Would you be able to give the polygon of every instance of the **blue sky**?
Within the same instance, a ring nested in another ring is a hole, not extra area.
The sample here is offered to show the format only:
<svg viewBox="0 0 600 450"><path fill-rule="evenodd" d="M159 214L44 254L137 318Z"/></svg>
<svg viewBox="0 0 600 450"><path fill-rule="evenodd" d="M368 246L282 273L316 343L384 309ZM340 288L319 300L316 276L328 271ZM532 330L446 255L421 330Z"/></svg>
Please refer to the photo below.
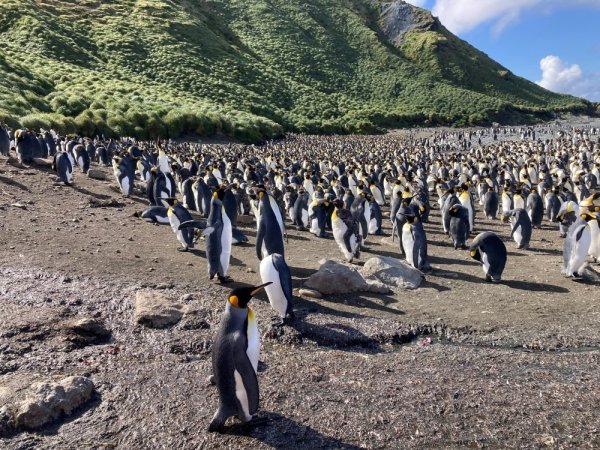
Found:
<svg viewBox="0 0 600 450"><path fill-rule="evenodd" d="M600 0L406 0L410 3L430 9L451 31L481 50L516 74L538 83L551 90L581 96L593 101L600 101Z"/></svg>

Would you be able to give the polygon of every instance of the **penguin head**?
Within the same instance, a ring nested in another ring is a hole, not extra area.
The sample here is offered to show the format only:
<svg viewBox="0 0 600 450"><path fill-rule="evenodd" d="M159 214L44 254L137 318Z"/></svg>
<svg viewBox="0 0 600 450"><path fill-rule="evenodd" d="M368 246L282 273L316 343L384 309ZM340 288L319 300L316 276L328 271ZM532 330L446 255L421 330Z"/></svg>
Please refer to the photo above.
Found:
<svg viewBox="0 0 600 450"><path fill-rule="evenodd" d="M228 298L229 303L233 306L237 308L247 308L248 304L250 300L267 286L273 283L269 282L258 286L250 287L237 288L231 291Z"/></svg>
<svg viewBox="0 0 600 450"><path fill-rule="evenodd" d="M596 214L592 212L585 212L581 214L580 217L587 222L598 219L597 218L597 214Z"/></svg>

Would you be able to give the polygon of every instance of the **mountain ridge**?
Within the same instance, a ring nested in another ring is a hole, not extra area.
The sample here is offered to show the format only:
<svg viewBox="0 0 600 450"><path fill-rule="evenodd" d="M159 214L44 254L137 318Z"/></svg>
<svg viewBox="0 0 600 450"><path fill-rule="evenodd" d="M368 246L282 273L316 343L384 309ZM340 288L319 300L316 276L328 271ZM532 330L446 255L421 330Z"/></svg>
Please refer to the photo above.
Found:
<svg viewBox="0 0 600 450"><path fill-rule="evenodd" d="M84 134L127 135L143 138L176 137L191 133L200 135L225 134L250 143L278 136L285 132L328 133L366 133L413 125L467 125L538 120L552 117L555 112L593 112L592 104L579 98L554 94L515 75L451 33L427 11L402 2L381 2L373 0L210 0L197 2L164 0L81 0L76 3L57 0L4 0L4 15L0 21L0 120L31 128L55 126L59 131Z"/></svg>

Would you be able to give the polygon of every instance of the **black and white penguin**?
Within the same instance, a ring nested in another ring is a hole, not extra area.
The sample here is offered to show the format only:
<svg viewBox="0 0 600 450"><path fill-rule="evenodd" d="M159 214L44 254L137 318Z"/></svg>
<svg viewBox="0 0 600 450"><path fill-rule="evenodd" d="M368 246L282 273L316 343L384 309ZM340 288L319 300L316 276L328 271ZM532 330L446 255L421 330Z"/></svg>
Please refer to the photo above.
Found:
<svg viewBox="0 0 600 450"><path fill-rule="evenodd" d="M260 264L260 273L263 284L267 284L265 290L271 305L274 310L282 320L283 322L293 317L292 295L292 280L290 270L282 255L275 253L263 258Z"/></svg>
<svg viewBox="0 0 600 450"><path fill-rule="evenodd" d="M529 248L530 241L532 233L532 224L529 216L525 210L520 208L512 211L509 216L511 224L511 237L515 240L518 249L525 249Z"/></svg>
<svg viewBox="0 0 600 450"><path fill-rule="evenodd" d="M167 212L167 208L160 206L151 206L140 213L140 217L144 219L149 222L160 224L171 224Z"/></svg>
<svg viewBox="0 0 600 450"><path fill-rule="evenodd" d="M370 218L368 226L368 230L369 234L374 235L383 235L382 226L382 214L381 209L379 203L376 199L372 197L367 206L369 208Z"/></svg>
<svg viewBox="0 0 600 450"><path fill-rule="evenodd" d="M57 173L60 180L66 185L71 185L73 181L73 167L67 153L62 151L54 155L54 162L52 167Z"/></svg>
<svg viewBox="0 0 600 450"><path fill-rule="evenodd" d="M455 249L461 248L462 249L466 249L467 247L466 243L469 236L469 215L468 210L459 204L455 204L449 208L450 221L450 225L449 229L451 238L452 236L453 244Z"/></svg>
<svg viewBox="0 0 600 450"><path fill-rule="evenodd" d="M134 175L135 177L134 161L127 154L122 158L115 156L113 159L113 172L118 183L122 194L126 197L128 197L132 194L134 186Z"/></svg>
<svg viewBox="0 0 600 450"><path fill-rule="evenodd" d="M559 232L561 237L566 237L570 228L572 224L576 221L579 214L579 205L573 201L567 201L562 204L557 217L559 221Z"/></svg>
<svg viewBox="0 0 600 450"><path fill-rule="evenodd" d="M216 275L218 279L222 284L233 281L227 274L229 268L232 243L232 224L224 209L222 202L219 197L222 197L223 191L219 190L213 194L211 202L211 211L206 224L206 228L202 233L206 243L206 254L208 266L208 273L211 281ZM186 225L182 224L180 228Z"/></svg>
<svg viewBox="0 0 600 450"><path fill-rule="evenodd" d="M558 222L558 216L561 206L562 202L558 194L558 189L555 189L545 192L544 198L546 218L550 221L554 223Z"/></svg>
<svg viewBox="0 0 600 450"><path fill-rule="evenodd" d="M87 173L89 169L90 165L90 159L88 154L85 148L82 144L77 144L73 149L74 158L78 166L83 173Z"/></svg>
<svg viewBox="0 0 600 450"><path fill-rule="evenodd" d="M533 189L529 195L528 195L526 203L526 209L528 214L531 221L532 227L541 228L541 226L544 214L544 208L543 201L537 190Z"/></svg>
<svg viewBox="0 0 600 450"><path fill-rule="evenodd" d="M298 231L302 231L308 229L310 222L308 209L309 195L303 188L300 189L293 206L293 214L292 223L297 227Z"/></svg>
<svg viewBox="0 0 600 450"><path fill-rule="evenodd" d="M256 253L259 260L271 254L276 253L284 255L283 225L281 224L273 207L274 202L277 209L279 209L274 200L266 191L260 190L258 194L259 202L257 223L258 221L258 227L256 241Z"/></svg>
<svg viewBox="0 0 600 450"><path fill-rule="evenodd" d="M103 146L100 146L96 149L99 163L105 166L111 165L110 164L110 162L111 158L107 149Z"/></svg>
<svg viewBox="0 0 600 450"><path fill-rule="evenodd" d="M259 403L259 389L257 375L256 376L260 351L260 337L255 313L248 305L251 298L259 293L267 285L262 285L254 287L234 289L229 295L219 329L212 347L212 355L213 377L219 393L219 406L208 428L210 432L221 431L228 417L237 416L242 422L250 422L258 409Z"/></svg>
<svg viewBox="0 0 600 450"><path fill-rule="evenodd" d="M483 196L483 207L485 215L488 220L496 220L499 204L498 194L493 187L486 184L483 185L486 190Z"/></svg>
<svg viewBox="0 0 600 450"><path fill-rule="evenodd" d="M445 194L445 198L442 205L441 209L442 215L441 213L442 223L443 229L445 233L450 233L450 223L451 217L449 211L452 206L456 204L461 204L460 200L457 197L453 188L450 188Z"/></svg>
<svg viewBox="0 0 600 450"><path fill-rule="evenodd" d="M8 156L10 151L10 138L5 128L3 128L0 124L0 155Z"/></svg>
<svg viewBox="0 0 600 450"><path fill-rule="evenodd" d="M582 273L587 264L586 260L592 240L591 231L588 221L597 220L595 213L586 212L581 214L579 218L570 226L563 247L563 268L562 273L568 277L572 277L576 279L581 278Z"/></svg>
<svg viewBox="0 0 600 450"><path fill-rule="evenodd" d="M205 182L201 174L194 182L192 186L192 191L194 196L195 202L195 210L204 217L208 217L210 211L210 207L212 196L211 190L209 186Z"/></svg>
<svg viewBox="0 0 600 450"><path fill-rule="evenodd" d="M413 213L410 213L405 216L407 220L402 229L402 242L406 257L407 262L413 267L422 271L427 271L431 269L427 256L427 240L424 227L418 216Z"/></svg>
<svg viewBox="0 0 600 450"><path fill-rule="evenodd" d="M328 203L323 199L314 200L309 207L308 212L309 216L310 232L321 239L327 236L325 231L327 219L327 213Z"/></svg>
<svg viewBox="0 0 600 450"><path fill-rule="evenodd" d="M359 226L356 220L352 215L349 210L343 208L343 201L339 200L334 201L335 208L332 215L332 230L334 238L346 260L351 263L354 258L360 258L360 242L362 237L359 230Z"/></svg>
<svg viewBox="0 0 600 450"><path fill-rule="evenodd" d="M168 205L167 213L171 227L182 247L177 249L179 251L186 252L190 249L194 248L194 228L198 228L200 226L193 226L192 223L194 222L192 217L188 210L176 199L163 199ZM186 228L179 228L183 224L186 223Z"/></svg>
<svg viewBox="0 0 600 450"><path fill-rule="evenodd" d="M368 204L365 197L364 193L360 192L359 195L355 196L355 197L350 209L352 215L359 225L359 229L361 234L361 246L365 245L368 235L368 223L369 221L366 216L368 212L370 220L370 209L368 209Z"/></svg>
<svg viewBox="0 0 600 450"><path fill-rule="evenodd" d="M476 260L482 263L486 281L500 282L507 260L507 252L506 247L500 238L492 232L483 232L476 236L469 248L471 257Z"/></svg>

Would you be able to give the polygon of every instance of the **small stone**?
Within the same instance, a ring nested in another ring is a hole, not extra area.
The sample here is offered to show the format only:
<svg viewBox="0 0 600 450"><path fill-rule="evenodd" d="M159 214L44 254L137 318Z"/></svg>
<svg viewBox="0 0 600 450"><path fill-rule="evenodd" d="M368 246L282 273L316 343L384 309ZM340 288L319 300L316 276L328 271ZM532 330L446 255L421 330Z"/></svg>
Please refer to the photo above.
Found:
<svg viewBox="0 0 600 450"><path fill-rule="evenodd" d="M246 273L255 273L255 270L253 268L249 267L246 268Z"/></svg>
<svg viewBox="0 0 600 450"><path fill-rule="evenodd" d="M298 294L301 296L303 296L311 298L320 299L322 298L322 294L318 291L311 289L299 289Z"/></svg>

